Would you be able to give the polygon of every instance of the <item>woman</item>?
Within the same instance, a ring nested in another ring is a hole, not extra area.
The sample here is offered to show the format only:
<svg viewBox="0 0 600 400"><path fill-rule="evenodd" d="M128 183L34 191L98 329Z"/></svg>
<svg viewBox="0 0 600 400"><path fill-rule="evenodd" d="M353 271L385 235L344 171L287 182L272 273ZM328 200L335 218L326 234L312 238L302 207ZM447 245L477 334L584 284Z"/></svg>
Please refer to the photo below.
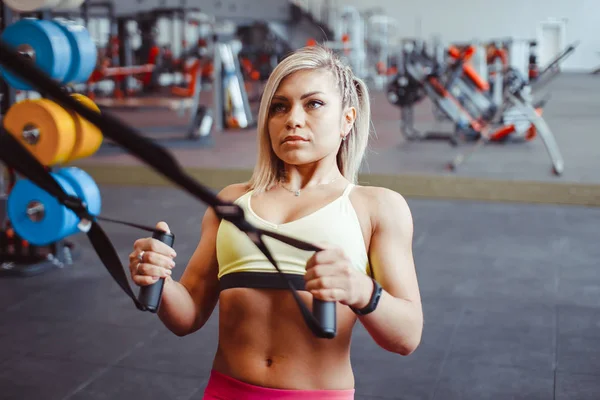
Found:
<svg viewBox="0 0 600 400"><path fill-rule="evenodd" d="M423 315L412 253L412 217L403 196L387 189L354 185L367 144L370 125L370 104L366 85L329 51L321 47L306 47L288 56L275 68L266 85L258 116L258 162L250 181L225 187L219 194L222 199L236 203L243 208L247 219L254 225L319 245L324 250L317 252L301 251L267 237L265 241L281 268L296 284L305 287L299 293L304 302L310 305L313 298L337 302L337 336L333 339L318 339L307 327L292 296L273 267L245 235L227 221L220 221L209 207L203 219L200 242L179 283L170 278L176 254L173 249L151 238L136 240L130 259L131 279L142 287L165 277L162 301L158 314L163 323L178 336L188 335L203 327L219 301L219 342L204 399L354 399L354 380L349 356L352 328L358 319L381 348L402 355L411 354L420 343ZM159 222L156 228L169 230L165 222Z"/></svg>

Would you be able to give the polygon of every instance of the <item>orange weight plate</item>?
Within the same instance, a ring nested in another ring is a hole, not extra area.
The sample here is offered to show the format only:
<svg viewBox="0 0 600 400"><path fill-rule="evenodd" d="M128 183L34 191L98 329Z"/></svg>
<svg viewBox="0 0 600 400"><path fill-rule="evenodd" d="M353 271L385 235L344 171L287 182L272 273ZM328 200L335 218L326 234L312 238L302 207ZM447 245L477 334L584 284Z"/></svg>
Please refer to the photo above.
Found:
<svg viewBox="0 0 600 400"><path fill-rule="evenodd" d="M57 104L47 99L27 99L11 106L3 119L4 127L45 166L51 166L64 163L73 150L75 142L75 124L70 114Z"/></svg>
<svg viewBox="0 0 600 400"><path fill-rule="evenodd" d="M70 111L72 117L75 125L76 137L72 153L68 157L67 162L71 162L80 159L88 157L97 152L101 145L103 140L103 135L99 129L77 113ZM89 108L94 110L100 113L100 109L92 100L85 96L80 94L73 94L72 96L81 103Z"/></svg>

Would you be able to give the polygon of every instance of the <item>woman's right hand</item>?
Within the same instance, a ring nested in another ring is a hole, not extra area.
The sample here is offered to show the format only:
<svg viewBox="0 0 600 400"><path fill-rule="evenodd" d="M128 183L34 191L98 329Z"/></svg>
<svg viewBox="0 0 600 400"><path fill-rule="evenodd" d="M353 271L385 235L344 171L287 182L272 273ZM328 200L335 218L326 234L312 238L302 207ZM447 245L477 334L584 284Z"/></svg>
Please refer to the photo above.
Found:
<svg viewBox="0 0 600 400"><path fill-rule="evenodd" d="M158 240L151 237L137 239L133 246L133 250L129 256L129 265L131 277L134 283L139 286L147 286L155 283L161 278L169 278L171 275L171 271L175 266L174 258L176 257L176 253L173 248ZM170 232L168 225L164 222L159 222L155 228L168 232Z"/></svg>

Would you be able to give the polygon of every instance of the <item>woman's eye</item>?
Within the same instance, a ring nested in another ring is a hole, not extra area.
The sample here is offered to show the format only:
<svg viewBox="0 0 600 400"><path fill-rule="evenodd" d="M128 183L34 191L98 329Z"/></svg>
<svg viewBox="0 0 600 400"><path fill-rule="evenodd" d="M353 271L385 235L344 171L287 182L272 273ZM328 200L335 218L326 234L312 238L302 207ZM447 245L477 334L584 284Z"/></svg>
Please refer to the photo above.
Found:
<svg viewBox="0 0 600 400"><path fill-rule="evenodd" d="M288 108L286 104L280 103L273 103L270 108L270 112L273 113L282 113L287 112ZM325 104L321 101L316 100L312 100L307 103L306 106L309 109L316 109L322 106Z"/></svg>
<svg viewBox="0 0 600 400"><path fill-rule="evenodd" d="M320 101L314 100L308 103L308 107L314 109L318 108L324 104Z"/></svg>
<svg viewBox="0 0 600 400"><path fill-rule="evenodd" d="M285 111L285 107L283 104L279 103L274 103L276 104L272 104L271 108L271 112L277 113Z"/></svg>

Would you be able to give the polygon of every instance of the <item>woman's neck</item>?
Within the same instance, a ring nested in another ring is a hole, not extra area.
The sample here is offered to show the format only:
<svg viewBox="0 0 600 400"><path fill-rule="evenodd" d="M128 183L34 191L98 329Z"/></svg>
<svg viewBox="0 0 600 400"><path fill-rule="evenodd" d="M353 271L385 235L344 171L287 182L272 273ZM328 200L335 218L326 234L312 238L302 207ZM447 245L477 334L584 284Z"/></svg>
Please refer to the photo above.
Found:
<svg viewBox="0 0 600 400"><path fill-rule="evenodd" d="M325 185L342 180L343 176L337 167L327 170L323 169L319 170L303 170L296 167L291 168L287 168L280 180L280 183L293 190L311 188L309 187Z"/></svg>

